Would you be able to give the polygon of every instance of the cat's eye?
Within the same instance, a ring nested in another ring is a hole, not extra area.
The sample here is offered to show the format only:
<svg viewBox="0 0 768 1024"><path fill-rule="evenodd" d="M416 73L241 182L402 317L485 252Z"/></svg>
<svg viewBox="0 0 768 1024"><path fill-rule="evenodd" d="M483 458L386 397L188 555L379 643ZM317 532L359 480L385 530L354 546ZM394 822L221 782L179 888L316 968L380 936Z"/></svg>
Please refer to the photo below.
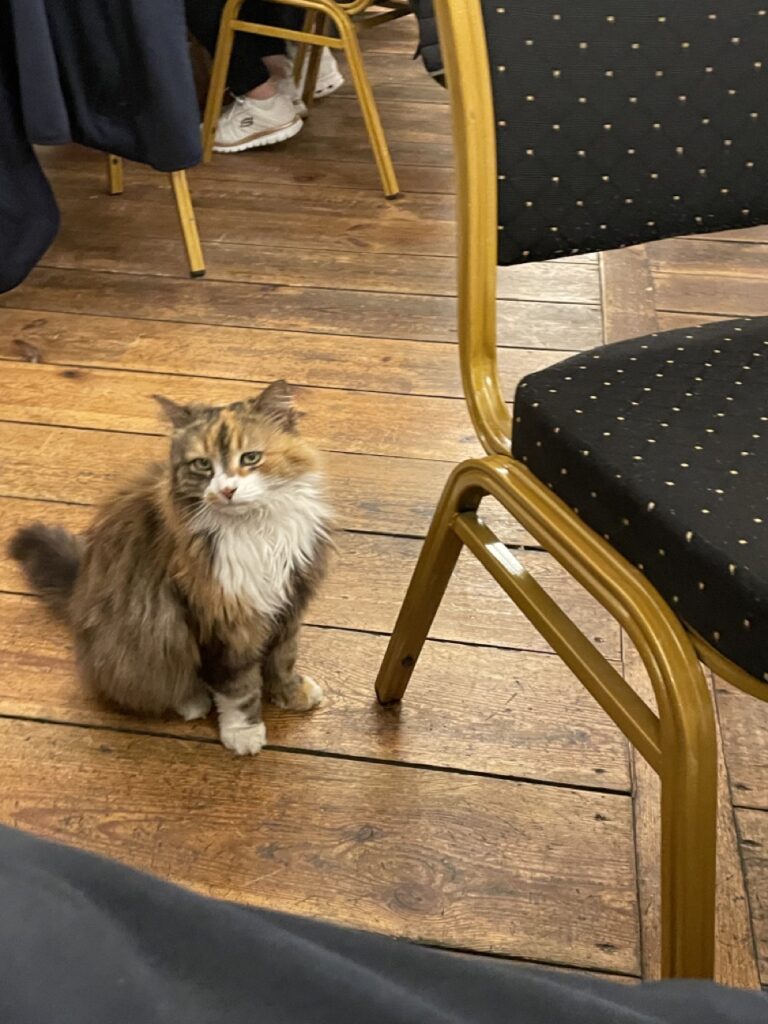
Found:
<svg viewBox="0 0 768 1024"><path fill-rule="evenodd" d="M194 472L205 473L210 473L212 469L212 464L210 459L202 457L193 459L189 464L189 466Z"/></svg>
<svg viewBox="0 0 768 1024"><path fill-rule="evenodd" d="M241 457L240 462L242 466L255 466L261 461L263 452L258 451L250 451L242 454Z"/></svg>

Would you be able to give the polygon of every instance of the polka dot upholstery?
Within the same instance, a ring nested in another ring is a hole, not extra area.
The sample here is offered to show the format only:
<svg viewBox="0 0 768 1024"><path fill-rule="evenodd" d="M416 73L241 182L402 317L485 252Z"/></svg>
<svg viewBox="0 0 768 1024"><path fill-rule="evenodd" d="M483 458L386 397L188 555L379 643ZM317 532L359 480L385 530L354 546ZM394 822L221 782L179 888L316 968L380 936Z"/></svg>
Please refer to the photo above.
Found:
<svg viewBox="0 0 768 1024"><path fill-rule="evenodd" d="M721 653L760 680L768 681L768 352L768 317L715 323L627 341L572 358L525 378L517 388L512 453L613 546L643 572L681 617Z"/></svg>
<svg viewBox="0 0 768 1024"><path fill-rule="evenodd" d="M482 0L493 85L498 155L499 263L504 264L614 248L673 235L748 226L768 222L768 0L647 0L641 4L617 0Z"/></svg>

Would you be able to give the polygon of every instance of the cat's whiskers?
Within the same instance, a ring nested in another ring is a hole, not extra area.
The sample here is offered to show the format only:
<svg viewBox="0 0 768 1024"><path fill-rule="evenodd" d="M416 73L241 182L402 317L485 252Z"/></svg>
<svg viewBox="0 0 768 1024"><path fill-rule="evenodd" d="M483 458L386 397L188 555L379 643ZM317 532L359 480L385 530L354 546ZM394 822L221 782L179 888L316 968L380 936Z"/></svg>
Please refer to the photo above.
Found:
<svg viewBox="0 0 768 1024"><path fill-rule="evenodd" d="M195 528L202 525L208 511L207 507L203 505L197 505L190 511L185 511L180 517L180 525L193 534L199 531Z"/></svg>

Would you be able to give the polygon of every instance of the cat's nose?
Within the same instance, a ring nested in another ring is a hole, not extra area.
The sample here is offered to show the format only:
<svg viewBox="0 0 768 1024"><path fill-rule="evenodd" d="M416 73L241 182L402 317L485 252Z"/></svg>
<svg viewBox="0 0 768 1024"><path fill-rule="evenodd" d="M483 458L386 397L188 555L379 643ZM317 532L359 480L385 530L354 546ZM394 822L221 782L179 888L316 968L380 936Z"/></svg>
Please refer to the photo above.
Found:
<svg viewBox="0 0 768 1024"><path fill-rule="evenodd" d="M230 501L236 492L237 488L235 487L226 487L221 489L219 493L225 499Z"/></svg>

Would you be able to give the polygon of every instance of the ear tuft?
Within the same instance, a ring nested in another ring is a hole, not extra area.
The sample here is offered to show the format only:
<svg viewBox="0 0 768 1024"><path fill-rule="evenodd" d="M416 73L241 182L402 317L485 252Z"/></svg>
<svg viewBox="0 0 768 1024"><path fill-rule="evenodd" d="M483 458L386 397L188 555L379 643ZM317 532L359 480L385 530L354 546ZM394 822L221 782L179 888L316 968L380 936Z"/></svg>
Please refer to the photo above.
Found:
<svg viewBox="0 0 768 1024"><path fill-rule="evenodd" d="M151 396L159 405L168 421L172 424L174 428L180 429L189 425L194 417L194 411L192 407L178 404L166 397L158 394L154 394Z"/></svg>
<svg viewBox="0 0 768 1024"><path fill-rule="evenodd" d="M299 415L295 406L294 392L290 385L284 380L278 380L269 385L257 398L251 400L249 404L251 412L268 418L279 424L283 430L292 433L296 433Z"/></svg>

